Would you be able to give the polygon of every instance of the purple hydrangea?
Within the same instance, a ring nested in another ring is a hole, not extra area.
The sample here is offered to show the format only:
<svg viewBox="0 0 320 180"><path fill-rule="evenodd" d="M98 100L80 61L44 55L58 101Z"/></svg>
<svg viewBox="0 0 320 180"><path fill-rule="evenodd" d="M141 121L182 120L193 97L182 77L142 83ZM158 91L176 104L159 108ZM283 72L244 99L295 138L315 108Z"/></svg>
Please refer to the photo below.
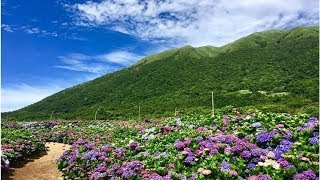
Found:
<svg viewBox="0 0 320 180"><path fill-rule="evenodd" d="M237 136L236 138L236 136L232 134L233 135L220 135L210 138L211 141L217 142L231 144L229 143L236 142L238 140L239 140Z"/></svg>
<svg viewBox="0 0 320 180"><path fill-rule="evenodd" d="M284 140L281 140L279 144L283 146L284 149L288 151L288 149L289 151L292 146L294 144L290 141L286 139L282 139Z"/></svg>
<svg viewBox="0 0 320 180"><path fill-rule="evenodd" d="M314 180L316 179L316 175L314 171L311 170L307 170L301 173L299 173L294 176L294 180Z"/></svg>
<svg viewBox="0 0 320 180"><path fill-rule="evenodd" d="M69 157L67 158L68 160L68 164L72 164L75 160L79 152L77 149L71 152Z"/></svg>
<svg viewBox="0 0 320 180"><path fill-rule="evenodd" d="M141 162L139 161L133 161L131 162L123 163L122 168L121 166L122 177L126 179L128 179L128 178L136 176L143 168L143 166Z"/></svg>
<svg viewBox="0 0 320 180"><path fill-rule="evenodd" d="M135 149L138 145L139 144L133 141L129 143L129 147L133 149Z"/></svg>
<svg viewBox="0 0 320 180"><path fill-rule="evenodd" d="M226 131L228 128L228 126L223 126L221 129L221 131Z"/></svg>
<svg viewBox="0 0 320 180"><path fill-rule="evenodd" d="M211 149L209 155L211 156L215 155L219 153L218 149Z"/></svg>
<svg viewBox="0 0 320 180"><path fill-rule="evenodd" d="M191 138L185 138L184 142L183 142L185 146L188 146L191 142Z"/></svg>
<svg viewBox="0 0 320 180"><path fill-rule="evenodd" d="M246 135L243 139L243 140L248 141L249 141L253 138L252 137L251 135Z"/></svg>
<svg viewBox="0 0 320 180"><path fill-rule="evenodd" d="M202 147L211 149L213 147L214 143L208 140L206 141L202 141L199 143Z"/></svg>
<svg viewBox="0 0 320 180"><path fill-rule="evenodd" d="M260 162L260 158L258 157L254 158L251 160L256 163Z"/></svg>
<svg viewBox="0 0 320 180"><path fill-rule="evenodd" d="M316 131L313 135L314 136L310 138L309 137L308 142L313 145L319 144L319 133L317 132Z"/></svg>
<svg viewBox="0 0 320 180"><path fill-rule="evenodd" d="M284 125L282 124L277 124L276 127L277 128L282 129L280 128L284 128Z"/></svg>
<svg viewBox="0 0 320 180"><path fill-rule="evenodd" d="M251 175L253 176L249 176L248 179L249 180L271 180L271 177L268 175Z"/></svg>
<svg viewBox="0 0 320 180"><path fill-rule="evenodd" d="M230 169L230 164L227 162L223 161L221 164L220 169L223 171L229 171Z"/></svg>
<svg viewBox="0 0 320 180"><path fill-rule="evenodd" d="M309 120L310 123L318 123L318 118L316 117L310 117Z"/></svg>
<svg viewBox="0 0 320 180"><path fill-rule="evenodd" d="M2 155L1 158L1 170L8 170L10 166L10 163L6 155Z"/></svg>
<svg viewBox="0 0 320 180"><path fill-rule="evenodd" d="M95 161L97 160L96 156L93 155L90 160Z"/></svg>
<svg viewBox="0 0 320 180"><path fill-rule="evenodd" d="M172 180L172 178L170 172L165 176L162 176L156 173L148 174L147 174L144 176L143 177L144 180Z"/></svg>
<svg viewBox="0 0 320 180"><path fill-rule="evenodd" d="M228 146L224 149L224 153L227 154L231 154L232 152L232 148L229 146Z"/></svg>
<svg viewBox="0 0 320 180"><path fill-rule="evenodd" d="M126 179L128 179L128 178L136 176L136 173L133 171L131 170L127 170L123 172L122 177Z"/></svg>
<svg viewBox="0 0 320 180"><path fill-rule="evenodd" d="M92 180L98 180L104 177L106 175L104 174L99 172L95 172L91 174L89 179Z"/></svg>
<svg viewBox="0 0 320 180"><path fill-rule="evenodd" d="M234 118L238 121L243 119L244 118L240 115L239 115Z"/></svg>
<svg viewBox="0 0 320 180"><path fill-rule="evenodd" d="M85 159L91 159L94 154L94 152L92 151L90 151L88 152L84 154L83 154L82 158Z"/></svg>
<svg viewBox="0 0 320 180"><path fill-rule="evenodd" d="M189 154L186 158L184 162L188 165L192 165L194 162L194 158L192 153L189 153Z"/></svg>
<svg viewBox="0 0 320 180"><path fill-rule="evenodd" d="M203 137L201 136L199 136L195 138L197 142L201 142L203 139Z"/></svg>
<svg viewBox="0 0 320 180"><path fill-rule="evenodd" d="M106 167L104 163L100 164L96 169L96 171L101 172L105 172L107 168Z"/></svg>
<svg viewBox="0 0 320 180"><path fill-rule="evenodd" d="M174 146L178 149L183 149L185 146L184 142L180 140L176 140L174 144Z"/></svg>
<svg viewBox="0 0 320 180"><path fill-rule="evenodd" d="M261 149L257 148L255 149L251 149L251 153L253 156L257 156L258 157L262 154Z"/></svg>
<svg viewBox="0 0 320 180"><path fill-rule="evenodd" d="M289 139L291 139L293 135L293 132L289 130L285 130L287 131L284 131L284 138Z"/></svg>
<svg viewBox="0 0 320 180"><path fill-rule="evenodd" d="M168 167L171 168L175 168L175 164L173 163L169 163Z"/></svg>
<svg viewBox="0 0 320 180"><path fill-rule="evenodd" d="M286 160L282 158L278 159L277 161L281 167L285 168L289 168L290 167L290 163Z"/></svg>
<svg viewBox="0 0 320 180"><path fill-rule="evenodd" d="M138 147L135 147L135 151L140 152L141 151L141 147L140 146L136 146Z"/></svg>
<svg viewBox="0 0 320 180"><path fill-rule="evenodd" d="M102 151L106 152L110 151L110 148L107 146L102 146L101 149Z"/></svg>
<svg viewBox="0 0 320 180"><path fill-rule="evenodd" d="M90 143L86 143L88 144L84 144L85 147L90 150L94 147L94 144Z"/></svg>
<svg viewBox="0 0 320 180"><path fill-rule="evenodd" d="M194 173L192 173L190 177L189 176L188 180L196 180L196 174Z"/></svg>
<svg viewBox="0 0 320 180"><path fill-rule="evenodd" d="M75 142L75 144L79 144L79 145L87 143L86 142L86 141L80 138Z"/></svg>
<svg viewBox="0 0 320 180"><path fill-rule="evenodd" d="M302 173L306 176L304 177L307 177L309 179L316 179L316 173L312 170L307 170Z"/></svg>
<svg viewBox="0 0 320 180"><path fill-rule="evenodd" d="M247 159L251 157L251 155L250 151L245 150L245 152L244 150L241 154L241 158L242 157L245 159Z"/></svg>
<svg viewBox="0 0 320 180"><path fill-rule="evenodd" d="M300 131L310 130L314 130L319 121L318 120L316 117L310 117L308 122L301 127L302 126L297 127L297 130Z"/></svg>
<svg viewBox="0 0 320 180"><path fill-rule="evenodd" d="M299 126L297 128L298 131L303 131L305 129L303 127Z"/></svg>
<svg viewBox="0 0 320 180"><path fill-rule="evenodd" d="M222 124L228 124L229 122L229 120L227 116L223 116L222 122L224 123Z"/></svg>
<svg viewBox="0 0 320 180"><path fill-rule="evenodd" d="M117 148L113 151L117 154L115 154L117 158L118 156L118 158L122 157L126 150L123 148Z"/></svg>

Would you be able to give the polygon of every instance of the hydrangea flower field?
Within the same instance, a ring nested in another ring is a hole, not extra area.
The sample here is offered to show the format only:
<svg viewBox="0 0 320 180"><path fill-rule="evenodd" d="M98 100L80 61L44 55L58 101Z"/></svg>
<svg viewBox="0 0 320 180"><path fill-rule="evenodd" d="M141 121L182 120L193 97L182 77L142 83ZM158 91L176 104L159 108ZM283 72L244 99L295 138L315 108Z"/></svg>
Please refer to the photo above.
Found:
<svg viewBox="0 0 320 180"><path fill-rule="evenodd" d="M77 121L69 122L63 121L2 124L2 139L1 170L7 171L11 163L28 156L45 150L44 142L62 142L72 145L70 150L65 151L57 161L57 167L62 172L65 179L88 179L92 180L105 179L148 179L152 180L173 179L242 179L257 180L280 179L311 180L318 179L319 167L319 118L305 115L292 116L288 114L266 113L258 113L245 115L239 114L217 115L213 117L202 115L186 115L179 118L170 118L147 123L116 121Z"/></svg>

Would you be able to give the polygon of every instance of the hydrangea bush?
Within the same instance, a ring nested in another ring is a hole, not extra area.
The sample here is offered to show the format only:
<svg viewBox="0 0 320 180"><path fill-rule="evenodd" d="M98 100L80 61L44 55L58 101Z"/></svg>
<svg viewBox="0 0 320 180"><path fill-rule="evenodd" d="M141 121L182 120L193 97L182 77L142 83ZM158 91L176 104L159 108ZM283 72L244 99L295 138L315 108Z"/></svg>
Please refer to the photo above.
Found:
<svg viewBox="0 0 320 180"><path fill-rule="evenodd" d="M319 123L317 117L308 117L307 115L291 116L287 114L265 113L258 113L246 115L239 114L210 116L200 115L187 115L180 118L170 118L163 121L146 125L128 126L112 124L105 122L87 122L83 124L76 124L70 125L63 123L56 125L52 128L36 128L38 134L42 135L46 141L55 141L62 142L61 137L66 142L72 144L71 149L65 152L57 161L58 168L66 179L157 179L246 179L253 180L276 179L318 179L319 167L319 135L318 131Z"/></svg>

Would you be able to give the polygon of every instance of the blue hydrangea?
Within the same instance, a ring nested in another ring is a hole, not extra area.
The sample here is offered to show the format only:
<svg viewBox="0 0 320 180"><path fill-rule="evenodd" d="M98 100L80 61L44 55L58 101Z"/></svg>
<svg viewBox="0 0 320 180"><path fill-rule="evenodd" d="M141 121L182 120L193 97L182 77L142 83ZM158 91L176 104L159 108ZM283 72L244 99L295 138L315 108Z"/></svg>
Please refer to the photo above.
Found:
<svg viewBox="0 0 320 180"><path fill-rule="evenodd" d="M220 167L222 171L229 171L230 169L230 164L227 162L224 161L222 162Z"/></svg>
<svg viewBox="0 0 320 180"><path fill-rule="evenodd" d="M251 127L256 128L260 128L262 125L262 123L258 122L254 123L251 125Z"/></svg>
<svg viewBox="0 0 320 180"><path fill-rule="evenodd" d="M319 136L314 136L316 137L312 137L308 139L308 142L313 145L319 144Z"/></svg>
<svg viewBox="0 0 320 180"><path fill-rule="evenodd" d="M291 139L293 135L293 132L289 130L286 130L284 133L284 138L289 139Z"/></svg>
<svg viewBox="0 0 320 180"><path fill-rule="evenodd" d="M247 169L251 170L252 169L256 166L254 163L250 163L247 165Z"/></svg>
<svg viewBox="0 0 320 180"><path fill-rule="evenodd" d="M282 139L284 140L280 141L279 145L277 145L277 146L274 153L275 153L275 157L278 159L281 158L282 154L286 153L286 152L290 151L291 148L293 144L292 142L286 139Z"/></svg>
<svg viewBox="0 0 320 180"><path fill-rule="evenodd" d="M259 143L265 143L271 141L273 137L276 133L276 131L272 131L268 132L267 131L263 131L261 132L257 135L256 142Z"/></svg>

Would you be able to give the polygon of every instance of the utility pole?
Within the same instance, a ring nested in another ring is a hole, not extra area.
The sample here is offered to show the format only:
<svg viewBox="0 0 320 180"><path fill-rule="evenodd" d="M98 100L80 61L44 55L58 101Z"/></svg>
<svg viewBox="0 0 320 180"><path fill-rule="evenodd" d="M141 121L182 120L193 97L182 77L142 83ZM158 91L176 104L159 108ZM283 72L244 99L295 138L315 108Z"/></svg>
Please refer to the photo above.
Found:
<svg viewBox="0 0 320 180"><path fill-rule="evenodd" d="M213 95L213 91L211 92L212 96L212 118L214 115L214 102Z"/></svg>
<svg viewBox="0 0 320 180"><path fill-rule="evenodd" d="M52 118L54 112L53 110L50 116L50 120L51 122Z"/></svg>
<svg viewBox="0 0 320 180"><path fill-rule="evenodd" d="M141 120L141 113L140 104L139 107L139 120Z"/></svg>
<svg viewBox="0 0 320 180"><path fill-rule="evenodd" d="M98 111L99 111L101 107L100 107L96 110L95 115L95 119L96 121Z"/></svg>

